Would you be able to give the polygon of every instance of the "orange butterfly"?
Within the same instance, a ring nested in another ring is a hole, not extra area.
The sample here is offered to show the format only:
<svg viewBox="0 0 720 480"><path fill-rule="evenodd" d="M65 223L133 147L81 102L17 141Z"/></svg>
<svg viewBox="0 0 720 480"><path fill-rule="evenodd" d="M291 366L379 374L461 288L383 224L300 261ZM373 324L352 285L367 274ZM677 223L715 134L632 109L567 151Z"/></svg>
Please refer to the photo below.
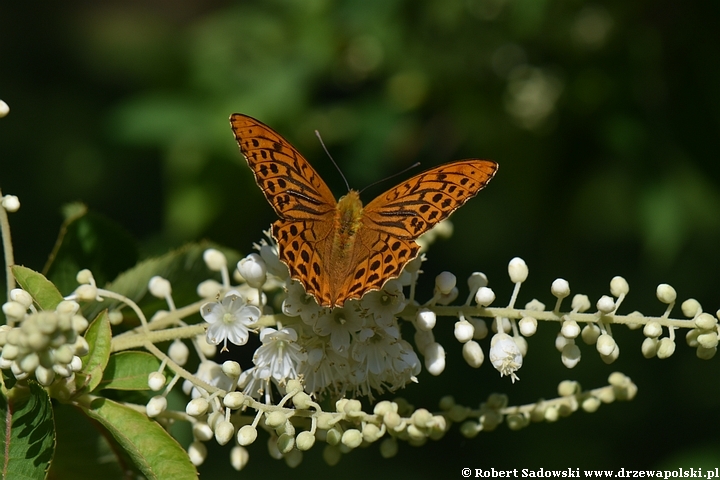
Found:
<svg viewBox="0 0 720 480"><path fill-rule="evenodd" d="M399 276L404 266L418 254L419 246L415 240L474 196L493 178L498 168L497 163L487 160L468 159L445 164L421 173L380 195L363 208L357 191L351 190L337 202L328 187L304 157L280 135L259 121L243 114L233 114L230 118L231 127L241 150L254 174L257 183L280 218L272 225L272 233L278 244L280 258L288 267L292 278L299 280L320 305L329 307L342 306L347 299L359 299L368 291L381 289L385 282Z"/></svg>

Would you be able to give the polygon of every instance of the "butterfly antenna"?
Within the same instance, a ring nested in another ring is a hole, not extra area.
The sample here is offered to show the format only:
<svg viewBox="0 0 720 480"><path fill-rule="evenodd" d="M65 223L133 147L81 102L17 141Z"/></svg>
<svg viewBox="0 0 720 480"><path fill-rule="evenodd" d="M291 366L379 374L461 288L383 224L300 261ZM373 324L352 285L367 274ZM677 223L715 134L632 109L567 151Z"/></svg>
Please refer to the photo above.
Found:
<svg viewBox="0 0 720 480"><path fill-rule="evenodd" d="M363 188L360 192L361 193L367 189L378 184L403 174L412 169L415 168L420 165L420 162L417 162L412 165L406 168L401 171L384 178L384 179L379 180L372 183Z"/></svg>
<svg viewBox="0 0 720 480"><path fill-rule="evenodd" d="M342 171L329 152L324 143L318 130L315 130L315 133L319 140L324 150L330 159L337 169L345 183L348 190L349 191L351 190L348 182Z"/></svg>

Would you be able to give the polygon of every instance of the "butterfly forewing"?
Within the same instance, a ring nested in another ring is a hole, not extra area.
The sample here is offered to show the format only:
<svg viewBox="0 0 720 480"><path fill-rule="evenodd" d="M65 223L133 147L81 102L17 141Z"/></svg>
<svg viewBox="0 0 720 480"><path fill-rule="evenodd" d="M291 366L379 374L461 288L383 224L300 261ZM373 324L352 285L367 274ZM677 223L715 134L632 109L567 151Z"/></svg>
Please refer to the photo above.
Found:
<svg viewBox="0 0 720 480"><path fill-rule="evenodd" d="M364 210L364 216L369 228L376 228L393 236L401 238L415 239L445 218L479 192L492 178L497 170L497 163L491 161L471 159L458 161L442 165L421 173L380 195L367 205Z"/></svg>
<svg viewBox="0 0 720 480"><path fill-rule="evenodd" d="M257 182L279 217L298 220L315 218L334 211L336 203L334 196L322 179L302 155L282 137L269 127L251 117L240 114L233 114L230 118L231 126L241 150L253 172Z"/></svg>
<svg viewBox="0 0 720 480"><path fill-rule="evenodd" d="M398 277L406 264L418 254L419 247L415 240L423 233L448 216L486 185L498 169L495 162L483 160L464 160L439 166L415 176L382 194L362 209L357 193L353 191L338 204L327 186L301 154L277 133L259 121L241 114L233 114L230 119L236 139L264 194L281 219L273 223L273 235L278 244L280 259L288 266L291 277L299 280L320 306L342 306L346 300L360 298L369 291L381 289L387 280Z"/></svg>

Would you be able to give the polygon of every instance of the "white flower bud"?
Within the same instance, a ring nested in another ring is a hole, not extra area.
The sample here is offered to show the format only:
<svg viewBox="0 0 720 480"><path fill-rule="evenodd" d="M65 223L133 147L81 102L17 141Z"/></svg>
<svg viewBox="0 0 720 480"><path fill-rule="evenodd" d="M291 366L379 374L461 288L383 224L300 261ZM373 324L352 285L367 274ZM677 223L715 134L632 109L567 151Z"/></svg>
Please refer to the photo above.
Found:
<svg viewBox="0 0 720 480"><path fill-rule="evenodd" d="M484 353L481 347L477 342L473 341L469 341L463 344L462 351L463 357L468 364L469 365L474 368L479 368L484 361Z"/></svg>
<svg viewBox="0 0 720 480"><path fill-rule="evenodd" d="M188 450L188 455L193 465L198 466L202 464L205 460L207 456L207 448L203 443L198 441L194 441L189 445Z"/></svg>
<svg viewBox="0 0 720 480"><path fill-rule="evenodd" d="M223 404L228 408L232 409L236 409L240 408L243 404L245 400L245 395L241 392L229 392L223 399Z"/></svg>
<svg viewBox="0 0 720 480"><path fill-rule="evenodd" d="M209 406L209 402L203 397L199 397L190 401L186 406L186 413L191 416L196 417L204 415L208 410Z"/></svg>
<svg viewBox="0 0 720 480"><path fill-rule="evenodd" d="M562 323L561 332L564 337L573 339L578 337L581 332L580 328L576 321L568 319Z"/></svg>
<svg viewBox="0 0 720 480"><path fill-rule="evenodd" d="M158 276L154 276L149 280L148 287L150 293L157 298L163 299L171 295L172 289L170 282L166 279L162 277Z"/></svg>
<svg viewBox="0 0 720 480"><path fill-rule="evenodd" d="M397 441L393 438L387 438L381 442L380 447L380 452L382 457L386 459L391 458L397 455L398 451L398 445Z"/></svg>
<svg viewBox="0 0 720 480"><path fill-rule="evenodd" d="M654 337L648 337L644 339L644 340L641 346L641 351L645 359L646 358L652 358L657 354L659 343L658 339Z"/></svg>
<svg viewBox="0 0 720 480"><path fill-rule="evenodd" d="M189 355L189 349L185 343L178 339L175 339L171 344L168 350L168 357L176 363L181 366L185 365L188 359Z"/></svg>
<svg viewBox="0 0 720 480"><path fill-rule="evenodd" d="M430 374L436 376L441 374L445 368L445 353L444 349L440 344L435 342L428 346L423 352L425 359L425 366Z"/></svg>
<svg viewBox="0 0 720 480"><path fill-rule="evenodd" d="M235 446L231 451L230 457L232 466L235 470L240 471L248 464L249 460L249 452L244 447L240 446Z"/></svg>
<svg viewBox="0 0 720 480"><path fill-rule="evenodd" d="M418 329L424 331L429 331L433 329L436 323L436 314L431 310L426 308L422 308L417 312L415 324Z"/></svg>
<svg viewBox="0 0 720 480"><path fill-rule="evenodd" d="M72 315L71 320L71 328L77 333L81 334L88 328L89 324L88 320L81 315Z"/></svg>
<svg viewBox="0 0 720 480"><path fill-rule="evenodd" d="M696 351L696 354L698 358L705 360L709 360L713 358L716 354L717 352L717 347L712 349L706 349L702 347L698 347Z"/></svg>
<svg viewBox="0 0 720 480"><path fill-rule="evenodd" d="M215 438L219 445L224 445L228 443L233 437L235 433L234 426L230 421L223 420L216 423L215 428Z"/></svg>
<svg viewBox="0 0 720 480"><path fill-rule="evenodd" d="M574 368L579 362L581 358L581 352L578 346L574 342L566 345L563 349L561 355L561 360L564 366L568 368Z"/></svg>
<svg viewBox="0 0 720 480"><path fill-rule="evenodd" d="M198 421L193 424L192 428L193 436L198 440L203 441L207 441L214 437L214 432L206 422Z"/></svg>
<svg viewBox="0 0 720 480"><path fill-rule="evenodd" d="M589 298L585 295L581 294L577 294L573 296L571 305L572 309L581 312L585 312L591 308L591 304Z"/></svg>
<svg viewBox="0 0 720 480"><path fill-rule="evenodd" d="M8 104L0 99L0 118L4 117L8 115L10 110Z"/></svg>
<svg viewBox="0 0 720 480"><path fill-rule="evenodd" d="M601 334L596 343L596 348L598 352L602 355L606 356L612 354L613 350L617 348L617 345L613 337L607 334Z"/></svg>
<svg viewBox="0 0 720 480"><path fill-rule="evenodd" d="M675 302L677 297L677 293L673 287L667 284L659 284L656 290L656 295L659 301L663 303L668 304Z"/></svg>
<svg viewBox="0 0 720 480"><path fill-rule="evenodd" d="M308 431L304 431L297 435L296 442L297 448L302 451L306 451L310 449L314 445L315 441L315 435Z"/></svg>
<svg viewBox="0 0 720 480"><path fill-rule="evenodd" d="M257 429L251 425L245 425L238 430L237 436L237 440L238 444L242 446L246 446L252 444L256 440L257 436Z"/></svg>
<svg viewBox="0 0 720 480"><path fill-rule="evenodd" d="M146 412L148 416L152 418L155 417L167 409L167 399L163 396L156 396L151 398L146 407Z"/></svg>
<svg viewBox="0 0 720 480"><path fill-rule="evenodd" d="M3 303L2 308L3 313L8 317L14 320L20 320L25 316L27 312L27 308L22 304L18 302L14 301Z"/></svg>
<svg viewBox="0 0 720 480"><path fill-rule="evenodd" d="M622 295L627 295L629 292L629 285L627 281L623 277L619 276L614 276L610 283L610 290L611 294L615 297L619 297Z"/></svg>
<svg viewBox="0 0 720 480"><path fill-rule="evenodd" d="M77 273L76 277L76 281L80 284L89 284L94 282L94 279L92 273L89 269L82 269Z"/></svg>
<svg viewBox="0 0 720 480"><path fill-rule="evenodd" d="M650 321L644 326L643 330L643 334L647 337L651 338L655 338L659 337L662 333L662 327L660 323L656 321Z"/></svg>
<svg viewBox="0 0 720 480"><path fill-rule="evenodd" d="M711 315L706 313L701 313L695 320L695 326L700 329L705 330L714 330L717 324L717 319Z"/></svg>
<svg viewBox="0 0 720 480"><path fill-rule="evenodd" d="M470 291L473 292L479 288L487 286L488 282L486 275L480 272L473 272L468 279L468 286Z"/></svg>
<svg viewBox="0 0 720 480"><path fill-rule="evenodd" d="M122 324L122 323L124 319L122 312L119 310L109 310L108 315L109 321L111 325L116 326Z"/></svg>
<svg viewBox="0 0 720 480"><path fill-rule="evenodd" d="M495 295L491 288L485 287L480 287L475 295L475 299L478 304L479 305L484 307L490 305L495 299Z"/></svg>
<svg viewBox="0 0 720 480"><path fill-rule="evenodd" d="M84 337L78 336L74 345L75 351L75 355L81 357L87 355L89 351L89 346L87 342Z"/></svg>
<svg viewBox="0 0 720 480"><path fill-rule="evenodd" d="M565 347L569 344L573 344L574 343L574 339L569 339L563 335L562 334L561 332L558 332L555 339L555 348L560 352L562 352Z"/></svg>
<svg viewBox="0 0 720 480"><path fill-rule="evenodd" d="M676 345L674 341L667 337L660 339L658 346L657 357L660 359L664 359L670 357L674 353Z"/></svg>
<svg viewBox="0 0 720 480"><path fill-rule="evenodd" d="M474 334L474 329L473 325L469 322L464 319L456 322L454 326L454 335L457 340L462 343L465 343L473 339Z"/></svg>
<svg viewBox="0 0 720 480"><path fill-rule="evenodd" d="M601 355L601 360L606 364L610 364L614 362L619 356L620 349L617 343L613 351L608 355Z"/></svg>
<svg viewBox="0 0 720 480"><path fill-rule="evenodd" d="M56 307L55 311L59 314L69 315L71 316L76 315L80 308L80 305L74 301L64 300L59 303Z"/></svg>
<svg viewBox="0 0 720 480"><path fill-rule="evenodd" d="M217 351L216 346L207 342L206 335L203 334L196 337L196 342L200 350L206 358L211 358L215 356Z"/></svg>
<svg viewBox="0 0 720 480"><path fill-rule="evenodd" d="M444 295L448 295L456 285L456 276L450 272L444 271L437 276L435 280L435 287L440 293Z"/></svg>
<svg viewBox="0 0 720 480"><path fill-rule="evenodd" d="M82 360L79 356L75 355L76 356L73 356L71 361L69 365L71 370L76 372L82 370L83 367Z"/></svg>
<svg viewBox="0 0 720 480"><path fill-rule="evenodd" d="M599 336L600 336L601 332L599 328L596 324L592 323L593 324L586 324L583 328L581 333L581 337L587 345L592 345L596 343Z"/></svg>
<svg viewBox="0 0 720 480"><path fill-rule="evenodd" d="M609 314L613 312L615 308L615 302L613 298L604 294L598 301L596 305L597 309L603 314Z"/></svg>
<svg viewBox="0 0 720 480"><path fill-rule="evenodd" d="M523 317L519 322L519 328L520 332L523 336L527 337L531 336L535 334L537 330L537 320L533 317Z"/></svg>
<svg viewBox="0 0 720 480"><path fill-rule="evenodd" d="M416 330L414 337L415 344L419 352L423 354L428 347L435 342L434 335L432 331L426 331Z"/></svg>
<svg viewBox="0 0 720 480"><path fill-rule="evenodd" d="M209 279L199 283L196 291L199 297L208 299L216 297L220 293L223 288L222 284L213 279Z"/></svg>
<svg viewBox="0 0 720 480"><path fill-rule="evenodd" d="M362 442L363 438L361 432L356 429L348 429L343 433L341 441L343 445L349 448L353 449L359 447Z"/></svg>
<svg viewBox="0 0 720 480"><path fill-rule="evenodd" d="M75 291L76 297L77 295L78 300L85 301L95 301L97 297L97 289L95 286L88 284L81 284Z"/></svg>
<svg viewBox="0 0 720 480"><path fill-rule="evenodd" d="M570 292L569 282L564 279L559 278L554 280L551 286L551 293L556 297L561 299L569 296Z"/></svg>
<svg viewBox="0 0 720 480"><path fill-rule="evenodd" d="M468 320L473 326L474 329L473 338L477 340L481 340L487 337L489 331L486 323L484 319L481 319L470 317L469 316Z"/></svg>
<svg viewBox="0 0 720 480"><path fill-rule="evenodd" d="M207 266L209 270L214 271L220 271L227 267L227 260L224 254L217 249L209 248L203 252L203 259Z"/></svg>
<svg viewBox="0 0 720 480"><path fill-rule="evenodd" d="M41 385L46 386L50 386L53 382L55 378L55 372L51 369L46 368L42 366L38 366L35 371L35 376L37 380Z"/></svg>
<svg viewBox="0 0 720 480"><path fill-rule="evenodd" d="M148 377L148 384L149 388L153 391L157 391L161 390L164 386L166 381L165 376L161 373L156 371L150 373Z"/></svg>
<svg viewBox="0 0 720 480"><path fill-rule="evenodd" d="M11 300L21 304L26 309L30 307L33 303L33 300L30 294L24 290L17 288L11 290L9 298Z"/></svg>
<svg viewBox="0 0 720 480"><path fill-rule="evenodd" d="M511 282L515 284L518 283L522 283L527 279L529 272L528 267L524 260L518 257L514 257L509 263L508 267L508 271Z"/></svg>
<svg viewBox="0 0 720 480"><path fill-rule="evenodd" d="M684 315L689 318L692 318L702 312L701 306L697 300L691 298L684 301L681 306L681 309Z"/></svg>
<svg viewBox="0 0 720 480"><path fill-rule="evenodd" d="M709 349L716 348L718 344L718 336L717 332L708 332L710 333L705 333L698 336L697 340L699 345L704 348Z"/></svg>
<svg viewBox="0 0 720 480"><path fill-rule="evenodd" d="M22 371L26 373L31 373L40 365L39 356L34 352L28 354L20 360L19 366Z"/></svg>
<svg viewBox="0 0 720 480"><path fill-rule="evenodd" d="M14 195L6 195L2 197L2 207L8 212L15 212L19 210L20 206L19 198ZM7 113L2 106L5 102L0 101L0 117L4 117Z"/></svg>
<svg viewBox="0 0 720 480"><path fill-rule="evenodd" d="M237 263L237 269L240 274L251 287L256 288L262 287L266 280L267 276L267 268L264 261L258 253L251 253Z"/></svg>

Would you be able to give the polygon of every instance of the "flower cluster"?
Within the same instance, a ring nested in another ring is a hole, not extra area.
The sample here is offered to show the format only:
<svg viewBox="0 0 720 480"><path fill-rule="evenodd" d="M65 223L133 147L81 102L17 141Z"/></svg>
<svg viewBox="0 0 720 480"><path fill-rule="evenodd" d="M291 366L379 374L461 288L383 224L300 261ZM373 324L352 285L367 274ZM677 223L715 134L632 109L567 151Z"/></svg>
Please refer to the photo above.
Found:
<svg viewBox="0 0 720 480"><path fill-rule="evenodd" d="M68 378L82 368L81 356L88 354L89 345L82 334L88 326L88 321L78 313L79 305L73 301L61 301L54 311L35 311L31 297L25 290L15 289L11 291L10 300L1 307L6 316L16 327L5 325L0 326L0 368L12 371L16 379L21 380L32 377L45 387L54 383L56 376Z"/></svg>

